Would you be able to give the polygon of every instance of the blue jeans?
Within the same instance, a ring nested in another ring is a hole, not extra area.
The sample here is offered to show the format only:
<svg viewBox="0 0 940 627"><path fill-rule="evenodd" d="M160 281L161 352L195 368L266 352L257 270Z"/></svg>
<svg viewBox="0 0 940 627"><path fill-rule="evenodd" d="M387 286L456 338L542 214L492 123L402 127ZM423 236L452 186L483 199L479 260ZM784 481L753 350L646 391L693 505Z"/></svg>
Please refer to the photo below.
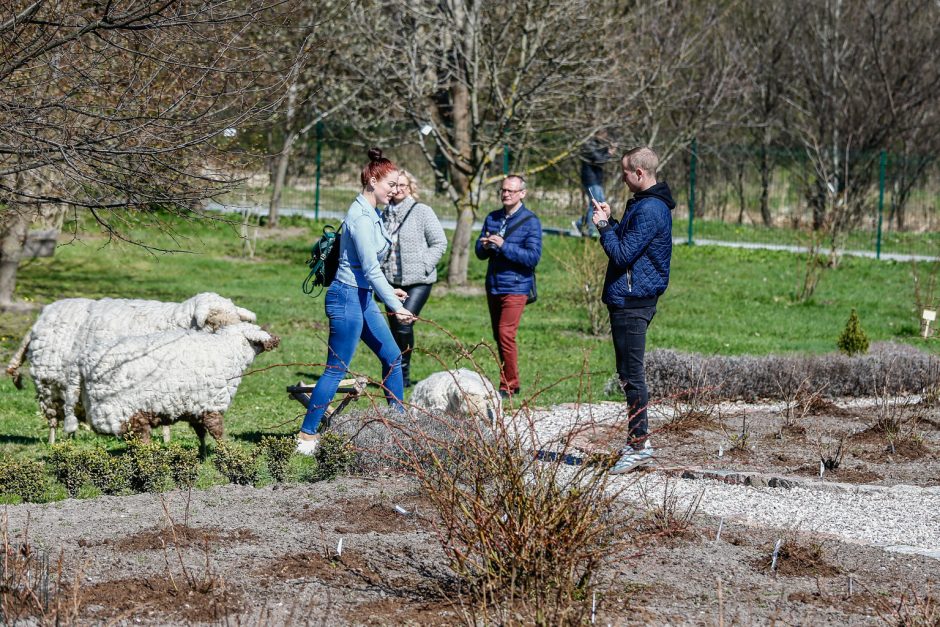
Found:
<svg viewBox="0 0 940 627"><path fill-rule="evenodd" d="M593 194L595 199L599 202L603 202L606 200L603 186L599 184L591 184L584 187L587 194L587 205L585 214L582 218L578 220L578 226L582 228L587 234L595 234L597 231L592 218L594 209L590 194Z"/></svg>
<svg viewBox="0 0 940 627"><path fill-rule="evenodd" d="M653 306L638 308L617 308L609 307L610 321L615 353L616 367L621 386L625 394L629 410L629 443L635 447L642 448L648 434L648 419L647 415L648 391L645 379L645 349L647 329L657 309Z"/></svg>
<svg viewBox="0 0 940 627"><path fill-rule="evenodd" d="M312 394L302 426L301 431L311 435L316 434L322 418L347 371L360 339L378 356L382 364L383 386L387 403L402 410L403 384L401 365L401 352L394 339L384 316L378 308L371 289L359 288L334 281L326 293L325 308L330 328L326 369L318 381Z"/></svg>

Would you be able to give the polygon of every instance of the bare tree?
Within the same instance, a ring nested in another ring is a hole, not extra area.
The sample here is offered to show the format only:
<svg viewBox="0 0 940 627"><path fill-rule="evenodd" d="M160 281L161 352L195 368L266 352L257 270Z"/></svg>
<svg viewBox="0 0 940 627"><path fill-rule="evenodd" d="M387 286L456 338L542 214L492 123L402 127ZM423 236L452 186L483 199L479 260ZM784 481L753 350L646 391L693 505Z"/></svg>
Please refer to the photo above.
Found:
<svg viewBox="0 0 940 627"><path fill-rule="evenodd" d="M351 69L366 47L352 37L349 25L349 3L338 0L322 0L317 3L280 7L292 24L266 41L266 51L272 71L282 67L289 67L284 85L285 93L275 114L266 125L270 143L269 148L274 160L271 176L272 189L267 226L274 227L278 225L278 214L290 162L297 150L297 143L321 122L341 109L347 116L368 81L352 80L356 74Z"/></svg>
<svg viewBox="0 0 940 627"><path fill-rule="evenodd" d="M720 9L704 10L705 18L694 11L675 11L679 3L667 0L642 8L631 2L575 0L562 3L545 0L511 0L497 5L476 0L400 0L365 9L359 20L371 33L384 23L390 36L381 40L382 81L388 90L385 100L412 128L403 141L417 143L457 211L457 225L452 242L448 281L458 286L466 281L472 226L489 184L500 178L499 155L507 144L517 156L514 169L529 174L557 165L602 126L632 141L657 144L667 159L693 135L697 124L709 117L727 86L724 62L713 72L704 72L706 43ZM682 82L691 76L706 79L692 85Z"/></svg>
<svg viewBox="0 0 940 627"><path fill-rule="evenodd" d="M935 109L940 90L940 67L926 51L938 48L940 34L934 26L940 18L940 6L934 0L902 0L850 2L843 0L803 0L789 5L800 14L799 25L790 41L790 54L797 71L787 97L793 113L792 133L803 145L813 165L814 176L810 184L809 199L814 212L814 229L826 228L832 240L833 257L843 235L865 216L867 196L877 169L878 152L910 134L914 127L921 127Z"/></svg>
<svg viewBox="0 0 940 627"><path fill-rule="evenodd" d="M247 35L260 16L284 0L245 0L236 4L223 0L168 0L89 3L81 0L13 0L0 7L0 240L0 307L12 307L19 256L27 228L41 207L56 204L89 211L111 237L126 238L122 228L129 215L145 209L162 208L181 213L197 213L202 200L220 191L230 180L226 177L228 129L237 129L266 113L282 79L264 64L257 37Z"/></svg>

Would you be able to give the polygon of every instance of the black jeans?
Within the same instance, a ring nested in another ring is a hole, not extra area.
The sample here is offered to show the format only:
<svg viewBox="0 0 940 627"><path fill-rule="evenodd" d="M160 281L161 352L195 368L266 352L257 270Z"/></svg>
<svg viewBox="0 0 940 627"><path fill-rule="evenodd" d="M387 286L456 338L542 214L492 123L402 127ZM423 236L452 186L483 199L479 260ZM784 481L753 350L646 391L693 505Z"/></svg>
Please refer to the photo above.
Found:
<svg viewBox="0 0 940 627"><path fill-rule="evenodd" d="M405 387L410 386L410 362L414 345L414 323L406 324L399 322L395 316L389 316L390 326L393 336L402 354L401 368ZM418 284L406 286L393 285L393 287L402 289L408 293L408 297L402 305L417 317L428 300L433 284Z"/></svg>
<svg viewBox="0 0 940 627"><path fill-rule="evenodd" d="M636 308L609 308L610 321L615 353L616 367L622 389L624 390L630 413L629 424L630 445L642 447L648 434L648 421L647 416L648 392L645 379L644 360L647 329L656 312L655 306Z"/></svg>

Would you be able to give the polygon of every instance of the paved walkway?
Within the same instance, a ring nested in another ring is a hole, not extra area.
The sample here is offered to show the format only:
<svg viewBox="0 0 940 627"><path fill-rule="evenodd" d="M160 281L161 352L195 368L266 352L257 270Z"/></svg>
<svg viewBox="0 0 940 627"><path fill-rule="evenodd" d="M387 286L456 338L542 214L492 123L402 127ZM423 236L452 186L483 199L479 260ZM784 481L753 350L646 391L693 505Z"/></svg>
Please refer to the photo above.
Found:
<svg viewBox="0 0 940 627"><path fill-rule="evenodd" d="M795 253L807 253L809 248L803 246L748 242L738 242L704 239L694 239L695 245L705 245L749 249L777 250ZM235 205L223 205L211 202L206 206L209 210L227 213L242 213L247 209L254 215L267 215L268 209L260 206L246 207ZM913 261L928 262L940 261L940 256L891 253L882 252L879 259L907 262ZM280 208L279 215L290 216L298 215L311 219L315 218L314 210L295 208ZM566 229L554 227L545 227L542 232L552 235L580 237L580 233L574 229ZM874 251L858 250L841 250L843 255L871 258L879 258ZM341 212L322 210L318 213L320 218L337 220L342 219L345 214ZM456 226L456 220L446 218L441 220L443 228L453 230ZM686 245L687 237L675 237L673 241L675 245ZM472 228L476 231L482 228L482 222L475 222Z"/></svg>

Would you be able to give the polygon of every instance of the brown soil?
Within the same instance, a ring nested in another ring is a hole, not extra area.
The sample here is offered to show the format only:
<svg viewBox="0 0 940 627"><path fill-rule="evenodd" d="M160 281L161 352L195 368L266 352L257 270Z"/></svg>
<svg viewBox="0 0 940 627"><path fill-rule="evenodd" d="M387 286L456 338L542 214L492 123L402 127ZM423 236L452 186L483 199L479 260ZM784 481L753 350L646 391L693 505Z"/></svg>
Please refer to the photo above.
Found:
<svg viewBox="0 0 940 627"><path fill-rule="evenodd" d="M882 430L872 426L876 408L856 407L843 408L838 403L827 402L825 412L788 425L778 409L747 407L748 444L746 453L734 448L731 436L741 434L741 417L725 412L714 423L679 432L671 425L669 418L652 415L650 425L652 433L651 439L662 466L757 472L780 476L818 477L820 448L835 452L835 443L844 438L844 458L839 469L826 471L822 480L885 485L907 484L921 486L940 486L940 431L926 426L929 421L940 423L940 409L906 408L901 417L907 428L915 418L919 426L918 437L896 440L894 452L889 450L889 442ZM719 449L723 449L722 457L718 456Z"/></svg>
<svg viewBox="0 0 940 627"><path fill-rule="evenodd" d="M775 571L777 575L792 577L833 577L843 572L839 567L832 564L826 559L825 550L822 544L817 542L807 544L791 539L787 539L781 545L779 552ZM754 561L753 566L759 571L769 571L772 565L773 545L765 547L766 556Z"/></svg>
<svg viewBox="0 0 940 627"><path fill-rule="evenodd" d="M113 621L132 619L136 622L173 619L185 622L216 622L243 609L244 603L239 593L226 587L224 579L210 576L204 580L201 574L194 582L181 575L171 578L161 574L149 577L134 577L114 580L83 586L80 593L82 611L81 616L92 621Z"/></svg>
<svg viewBox="0 0 940 627"><path fill-rule="evenodd" d="M179 548L202 547L221 543L244 542L257 541L257 535L249 529L240 529L227 532L211 528L195 528L176 523L169 527L151 529L116 539L106 539L101 543L110 544L122 551L160 550L167 547L174 546ZM79 546L86 547L92 546L88 541L79 540Z"/></svg>

